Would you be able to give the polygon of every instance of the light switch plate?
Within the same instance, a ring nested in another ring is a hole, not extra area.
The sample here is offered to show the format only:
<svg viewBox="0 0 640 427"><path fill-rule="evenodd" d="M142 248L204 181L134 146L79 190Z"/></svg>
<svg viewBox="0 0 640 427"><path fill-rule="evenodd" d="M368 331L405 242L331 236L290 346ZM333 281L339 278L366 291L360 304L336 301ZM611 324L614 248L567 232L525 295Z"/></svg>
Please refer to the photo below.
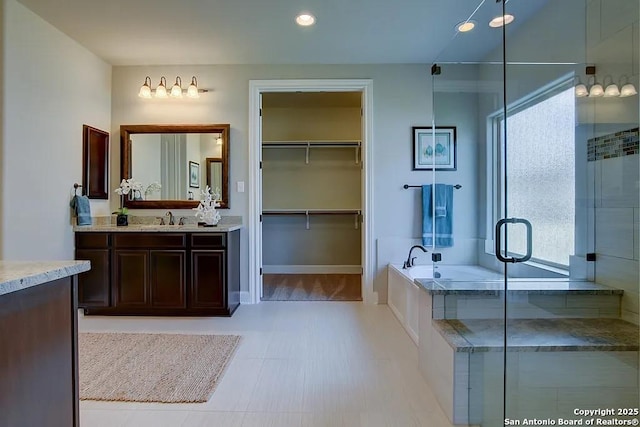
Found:
<svg viewBox="0 0 640 427"><path fill-rule="evenodd" d="M242 181L238 181L237 184L237 192L239 192L241 193L245 191L245 183Z"/></svg>

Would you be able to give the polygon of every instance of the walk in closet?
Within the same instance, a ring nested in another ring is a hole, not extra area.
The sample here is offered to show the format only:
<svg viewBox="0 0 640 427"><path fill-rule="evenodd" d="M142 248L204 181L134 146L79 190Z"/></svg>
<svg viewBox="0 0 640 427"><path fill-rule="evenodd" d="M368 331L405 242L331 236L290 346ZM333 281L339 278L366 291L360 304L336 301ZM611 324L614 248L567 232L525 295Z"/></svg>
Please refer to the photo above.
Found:
<svg viewBox="0 0 640 427"><path fill-rule="evenodd" d="M360 92L287 92L287 93L262 93L262 184L263 300L361 300L362 248L362 158L361 154L362 114Z"/></svg>

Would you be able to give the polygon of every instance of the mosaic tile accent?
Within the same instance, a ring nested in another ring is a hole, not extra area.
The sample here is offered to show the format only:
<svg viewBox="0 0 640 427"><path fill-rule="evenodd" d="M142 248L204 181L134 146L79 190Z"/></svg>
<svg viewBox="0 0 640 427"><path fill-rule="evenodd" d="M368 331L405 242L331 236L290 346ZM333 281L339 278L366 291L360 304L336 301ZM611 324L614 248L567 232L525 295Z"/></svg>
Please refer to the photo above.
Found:
<svg viewBox="0 0 640 427"><path fill-rule="evenodd" d="M640 154L639 143L639 128L622 131L594 138L588 140L588 161L593 161L619 157L629 155Z"/></svg>

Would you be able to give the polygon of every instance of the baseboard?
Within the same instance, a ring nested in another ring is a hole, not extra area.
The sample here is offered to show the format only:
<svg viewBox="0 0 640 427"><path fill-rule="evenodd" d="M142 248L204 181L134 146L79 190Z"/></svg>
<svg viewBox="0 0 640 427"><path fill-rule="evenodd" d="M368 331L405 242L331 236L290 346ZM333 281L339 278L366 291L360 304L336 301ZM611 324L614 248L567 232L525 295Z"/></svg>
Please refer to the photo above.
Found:
<svg viewBox="0 0 640 427"><path fill-rule="evenodd" d="M250 293L247 291L241 291L240 294L240 303L243 304L252 304L250 296Z"/></svg>
<svg viewBox="0 0 640 427"><path fill-rule="evenodd" d="M263 274L362 274L362 267L359 265L263 265Z"/></svg>

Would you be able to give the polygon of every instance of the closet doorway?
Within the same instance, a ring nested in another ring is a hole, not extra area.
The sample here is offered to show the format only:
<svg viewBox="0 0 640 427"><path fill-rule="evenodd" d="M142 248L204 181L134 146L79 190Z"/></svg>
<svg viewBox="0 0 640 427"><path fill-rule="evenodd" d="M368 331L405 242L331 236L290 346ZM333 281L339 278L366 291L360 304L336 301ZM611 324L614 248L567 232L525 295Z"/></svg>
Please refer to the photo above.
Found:
<svg viewBox="0 0 640 427"><path fill-rule="evenodd" d="M276 87L250 92L257 96L258 114L250 144L250 162L256 160L258 169L255 177L255 193L250 196L256 209L250 208L256 218L255 227L250 227L250 278L255 280L250 285L251 302L274 300L284 301L321 300L378 302L372 290L370 267L371 224L367 208L371 202L369 191L371 182L367 141L370 135L370 92L371 81L367 80L340 86L334 89L314 85L296 88ZM252 82L252 90L256 86L261 82Z"/></svg>

